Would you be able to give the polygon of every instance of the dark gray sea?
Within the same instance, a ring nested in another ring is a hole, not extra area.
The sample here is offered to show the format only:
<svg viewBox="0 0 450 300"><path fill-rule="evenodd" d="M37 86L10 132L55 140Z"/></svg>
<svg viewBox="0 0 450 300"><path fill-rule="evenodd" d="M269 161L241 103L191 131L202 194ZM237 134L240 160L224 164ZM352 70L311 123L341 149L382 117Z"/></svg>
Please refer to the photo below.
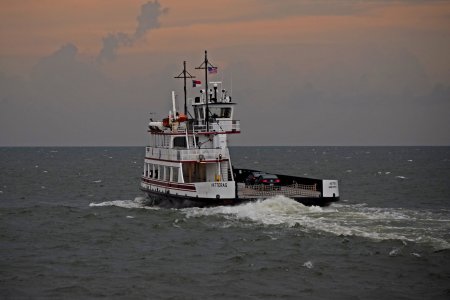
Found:
<svg viewBox="0 0 450 300"><path fill-rule="evenodd" d="M304 206L281 196L233 207L166 209L144 206L145 198L138 188L143 166L144 147L95 148L68 148L0 148L0 299L331 299L450 299L450 147L231 147L233 163L236 167L259 169L271 172L340 180L341 201L326 208Z"/></svg>

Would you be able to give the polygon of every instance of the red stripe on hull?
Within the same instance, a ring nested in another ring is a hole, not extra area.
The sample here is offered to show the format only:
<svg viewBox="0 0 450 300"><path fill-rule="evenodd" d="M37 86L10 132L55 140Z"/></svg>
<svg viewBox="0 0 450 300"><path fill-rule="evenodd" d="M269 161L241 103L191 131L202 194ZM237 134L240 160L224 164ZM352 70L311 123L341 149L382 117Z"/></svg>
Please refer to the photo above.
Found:
<svg viewBox="0 0 450 300"><path fill-rule="evenodd" d="M152 184L160 187L167 188L182 190L189 191L196 191L196 189L195 185L191 184L185 184L175 183L157 180L153 179L149 179L144 177L142 177L142 181L146 183Z"/></svg>

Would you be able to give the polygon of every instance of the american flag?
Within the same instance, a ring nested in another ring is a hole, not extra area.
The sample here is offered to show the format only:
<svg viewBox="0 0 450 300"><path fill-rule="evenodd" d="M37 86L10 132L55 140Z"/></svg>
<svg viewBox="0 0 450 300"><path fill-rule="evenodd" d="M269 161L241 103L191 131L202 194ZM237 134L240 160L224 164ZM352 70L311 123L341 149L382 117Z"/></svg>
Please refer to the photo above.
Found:
<svg viewBox="0 0 450 300"><path fill-rule="evenodd" d="M208 70L209 74L217 74L218 70L217 71L217 67L208 67Z"/></svg>

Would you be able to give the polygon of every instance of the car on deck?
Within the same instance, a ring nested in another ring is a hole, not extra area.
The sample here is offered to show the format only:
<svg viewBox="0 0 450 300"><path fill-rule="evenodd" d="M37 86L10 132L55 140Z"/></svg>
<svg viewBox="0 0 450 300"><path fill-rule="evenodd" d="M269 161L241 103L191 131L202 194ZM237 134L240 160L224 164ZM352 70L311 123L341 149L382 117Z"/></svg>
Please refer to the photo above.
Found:
<svg viewBox="0 0 450 300"><path fill-rule="evenodd" d="M258 177L264 174L265 174L265 172L255 171L251 172L250 173L247 177L245 181L246 184L249 185L254 185L256 180L258 179Z"/></svg>
<svg viewBox="0 0 450 300"><path fill-rule="evenodd" d="M277 175L269 174L261 174L260 177L259 175L255 181L256 186L257 185L261 185L270 187L274 187L274 189L280 189L281 187L281 181L278 177Z"/></svg>

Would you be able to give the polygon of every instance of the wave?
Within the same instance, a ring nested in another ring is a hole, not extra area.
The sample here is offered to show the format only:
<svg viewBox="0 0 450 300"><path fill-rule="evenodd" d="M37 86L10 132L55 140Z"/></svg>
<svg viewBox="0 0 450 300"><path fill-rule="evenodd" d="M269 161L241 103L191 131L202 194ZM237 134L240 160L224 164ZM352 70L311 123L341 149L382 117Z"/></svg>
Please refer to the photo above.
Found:
<svg viewBox="0 0 450 300"><path fill-rule="evenodd" d="M89 206L92 207L98 207L113 206L130 209L148 209L157 210L160 208L151 206L147 206L147 201L145 197L137 197L133 200L119 200L107 201L99 203L90 203Z"/></svg>
<svg viewBox="0 0 450 300"><path fill-rule="evenodd" d="M399 208L383 208L369 207L365 204L341 204L335 203L328 207L305 206L292 199L280 195L266 199L234 206L222 206L203 208L187 208L176 210L185 215L186 219L214 216L225 219L223 226L248 226L249 224L269 226L283 226L300 230L309 233L329 234L337 236L352 236L366 238L377 241L388 240L399 240L405 243L410 242L430 245L437 250L450 249L450 243L447 232L450 232L450 225L448 212L439 213L428 211L411 210ZM129 209L142 209L159 210L159 207L149 206L145 197L137 197L133 200L116 200L97 203L90 203L89 207L97 207L114 206Z"/></svg>
<svg viewBox="0 0 450 300"><path fill-rule="evenodd" d="M305 232L327 233L338 236L354 236L378 240L400 240L404 242L410 242L430 244L437 249L450 249L450 242L446 240L446 233L450 231L450 224L446 221L448 216L428 212L391 208L372 208L365 205L339 204L334 204L328 207L305 206L289 198L282 196L276 196L271 198L248 203L236 206L223 206L207 208L187 208L181 210L187 218L197 218L207 216L219 216L229 220L235 220L237 225L244 224L239 221L250 221L256 224L269 225L278 225L298 228Z"/></svg>
<svg viewBox="0 0 450 300"><path fill-rule="evenodd" d="M295 225L296 220L295 216L301 216L309 213L324 212L323 208L314 206L308 207L301 204L289 198L280 195L263 200L259 200L255 202L250 202L235 206L223 206L204 208L187 208L180 210L185 213L186 217L195 217L217 215L232 217L243 220L249 220L268 225L286 224L290 226Z"/></svg>

